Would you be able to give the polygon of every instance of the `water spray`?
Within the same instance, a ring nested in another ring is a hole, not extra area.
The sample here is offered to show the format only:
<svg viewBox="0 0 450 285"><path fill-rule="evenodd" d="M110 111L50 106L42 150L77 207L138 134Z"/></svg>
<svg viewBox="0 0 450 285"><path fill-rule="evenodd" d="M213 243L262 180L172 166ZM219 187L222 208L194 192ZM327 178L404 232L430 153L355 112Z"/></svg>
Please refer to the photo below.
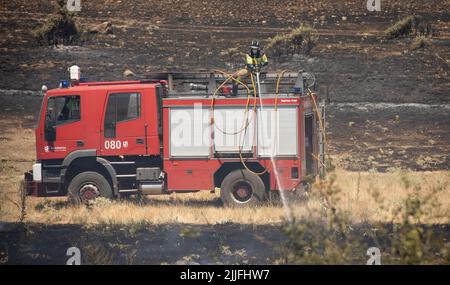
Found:
<svg viewBox="0 0 450 285"><path fill-rule="evenodd" d="M286 216L289 222L293 221L292 220L292 217L290 208L288 206L287 201L282 184L280 178L276 163L274 157L276 138L277 133L276 133L273 139L274 139L274 143L272 145L272 151L270 157L271 162L273 171L274 172L274 176L278 185L281 199ZM264 108L261 91L260 80L260 72L258 68L256 70L256 78L258 91L258 95L260 103L260 106L261 116L264 109ZM275 117L277 117L277 113L278 111L276 108L275 113ZM262 115L261 117L261 125L263 122ZM262 130L264 130L265 129L263 125ZM253 76L252 78L252 84L253 82Z"/></svg>

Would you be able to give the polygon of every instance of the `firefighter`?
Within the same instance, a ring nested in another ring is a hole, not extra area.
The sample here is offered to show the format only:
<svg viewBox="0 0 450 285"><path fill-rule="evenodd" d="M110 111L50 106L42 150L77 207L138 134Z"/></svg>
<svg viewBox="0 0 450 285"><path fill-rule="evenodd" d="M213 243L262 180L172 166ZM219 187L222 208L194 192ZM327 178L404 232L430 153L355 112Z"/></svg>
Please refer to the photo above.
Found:
<svg viewBox="0 0 450 285"><path fill-rule="evenodd" d="M250 75L250 73L259 72L262 67L268 65L268 60L266 55L261 49L260 44L258 40L253 40L250 46L250 51L246 55L245 61L246 63L246 68L238 71L233 75L240 81L242 77L246 77ZM234 81L232 93L236 97L238 90L238 84Z"/></svg>
<svg viewBox="0 0 450 285"><path fill-rule="evenodd" d="M63 121L79 119L80 114L79 113L79 103L74 95L70 97L66 98L65 103L65 104L58 117L58 121Z"/></svg>
<svg viewBox="0 0 450 285"><path fill-rule="evenodd" d="M250 51L246 56L246 64L247 70L252 72L255 71L259 71L260 68L267 65L268 61L267 57L260 47L259 41L255 40L251 42Z"/></svg>

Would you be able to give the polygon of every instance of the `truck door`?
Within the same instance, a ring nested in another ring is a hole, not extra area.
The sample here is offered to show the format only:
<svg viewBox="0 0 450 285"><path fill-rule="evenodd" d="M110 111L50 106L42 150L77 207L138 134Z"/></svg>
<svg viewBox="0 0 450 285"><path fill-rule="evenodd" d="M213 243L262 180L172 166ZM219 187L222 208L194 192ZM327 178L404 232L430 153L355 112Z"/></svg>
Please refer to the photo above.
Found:
<svg viewBox="0 0 450 285"><path fill-rule="evenodd" d="M142 155L146 154L145 122L142 105L143 99L143 90L132 91L116 92L116 91L108 93L106 105L104 111L101 140L101 154L104 156L131 155Z"/></svg>
<svg viewBox="0 0 450 285"><path fill-rule="evenodd" d="M66 157L68 153L79 149L83 149L85 135L84 131L85 127L84 122L81 118L81 100L79 95L69 95L59 96L50 96L46 103L45 120L40 134L40 141L43 142L42 149L37 149L41 154L41 159L53 159Z"/></svg>

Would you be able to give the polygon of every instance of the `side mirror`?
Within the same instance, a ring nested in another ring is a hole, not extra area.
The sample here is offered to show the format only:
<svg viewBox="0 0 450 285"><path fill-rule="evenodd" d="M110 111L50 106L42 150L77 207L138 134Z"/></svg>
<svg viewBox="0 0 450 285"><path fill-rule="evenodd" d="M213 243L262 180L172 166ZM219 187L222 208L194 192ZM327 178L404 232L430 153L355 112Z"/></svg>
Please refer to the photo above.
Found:
<svg viewBox="0 0 450 285"><path fill-rule="evenodd" d="M51 142L55 141L56 139L56 130L55 123L50 121L51 122L46 122L44 130L44 137L46 141Z"/></svg>
<svg viewBox="0 0 450 285"><path fill-rule="evenodd" d="M46 85L42 85L40 95L43 96L45 95L48 89Z"/></svg>

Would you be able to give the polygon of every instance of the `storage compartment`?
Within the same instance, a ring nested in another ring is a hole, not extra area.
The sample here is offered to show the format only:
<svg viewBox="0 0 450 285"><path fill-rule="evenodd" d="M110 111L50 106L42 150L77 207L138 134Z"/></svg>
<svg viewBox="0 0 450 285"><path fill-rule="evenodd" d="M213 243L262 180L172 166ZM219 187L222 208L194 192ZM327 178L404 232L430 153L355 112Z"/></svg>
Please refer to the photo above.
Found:
<svg viewBox="0 0 450 285"><path fill-rule="evenodd" d="M251 108L246 112L244 107L215 107L214 112L214 119L215 123L214 130L214 151L220 153L239 153L239 148L243 152L250 152L253 150L255 131L255 126L254 113Z"/></svg>
<svg viewBox="0 0 450 285"><path fill-rule="evenodd" d="M257 120L258 128L258 155L263 157L278 156L289 156L298 157L298 109L293 106L279 106L276 112L274 107L266 107L261 111L258 112L258 122Z"/></svg>

